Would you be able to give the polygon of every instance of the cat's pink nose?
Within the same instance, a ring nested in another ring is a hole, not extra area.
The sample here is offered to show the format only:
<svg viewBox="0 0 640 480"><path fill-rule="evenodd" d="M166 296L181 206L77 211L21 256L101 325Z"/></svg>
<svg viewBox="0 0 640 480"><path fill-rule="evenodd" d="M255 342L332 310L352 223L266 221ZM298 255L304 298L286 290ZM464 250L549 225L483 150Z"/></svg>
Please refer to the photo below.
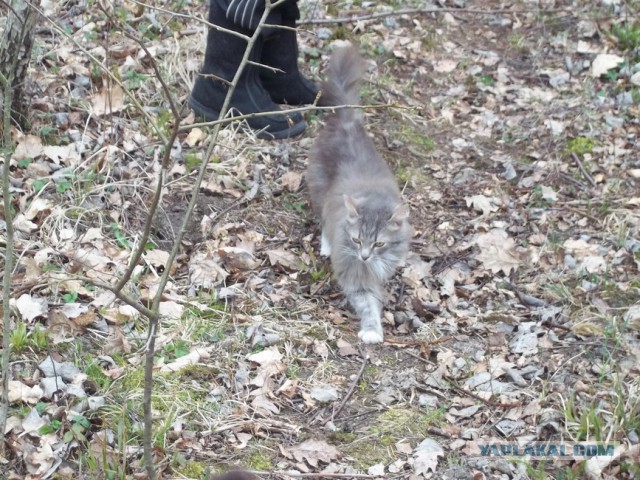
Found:
<svg viewBox="0 0 640 480"><path fill-rule="evenodd" d="M371 255L371 251L369 250L363 250L365 249L361 250L360 255L363 261L366 261Z"/></svg>

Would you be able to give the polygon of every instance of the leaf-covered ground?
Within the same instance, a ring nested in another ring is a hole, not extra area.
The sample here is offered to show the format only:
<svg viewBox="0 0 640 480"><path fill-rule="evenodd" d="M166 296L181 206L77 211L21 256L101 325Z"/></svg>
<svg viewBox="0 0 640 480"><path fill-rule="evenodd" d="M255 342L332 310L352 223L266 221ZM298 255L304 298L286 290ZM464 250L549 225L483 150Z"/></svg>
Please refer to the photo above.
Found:
<svg viewBox="0 0 640 480"><path fill-rule="evenodd" d="M342 23L306 23L300 34L302 66L309 75L320 80L333 40L356 41L372 64L363 93L364 103L394 106L367 110L366 123L382 155L392 165L410 208L415 233L410 257L388 287L384 345L363 347L357 343L357 322L331 278L329 262L319 256L317 220L311 215L303 177L310 147L322 123L322 114L307 112L308 129L300 139L264 142L231 127L222 131L193 217L162 301L154 401L156 458L162 478L205 478L236 465L262 472L342 474L337 478L497 478L504 479L639 478L640 371L640 26L638 1L468 1L437 2L449 10L434 14L406 14ZM29 81L33 117L29 131L13 132L17 145L12 168L17 264L12 283L11 376L7 455L1 466L7 478L142 478L142 367L147 325L143 317L88 280L115 281L122 273L140 237L160 167L163 137L174 123L148 54L128 34L142 38L179 105L183 105L202 60L205 6L188 0L117 4L105 12L94 2L41 2L48 19L39 23ZM141 300L153 297L175 234L184 219L196 174L209 143L209 127L188 127L197 120L183 107L184 130L177 140L150 245L125 293ZM525 443L545 440L618 444L614 456L567 460L520 457L514 460L481 457L479 446L502 441ZM423 2L302 2L303 21L385 12Z"/></svg>

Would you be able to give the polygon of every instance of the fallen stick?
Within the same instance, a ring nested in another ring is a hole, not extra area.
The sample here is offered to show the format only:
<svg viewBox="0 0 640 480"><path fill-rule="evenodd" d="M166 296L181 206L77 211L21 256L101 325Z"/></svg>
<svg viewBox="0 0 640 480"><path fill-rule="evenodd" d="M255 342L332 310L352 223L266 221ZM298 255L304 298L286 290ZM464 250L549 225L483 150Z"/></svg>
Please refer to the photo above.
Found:
<svg viewBox="0 0 640 480"><path fill-rule="evenodd" d="M343 399L338 409L333 412L331 417L330 422L333 422L343 409L355 390L356 387L364 372L364 370L368 362L368 358L359 347L359 352L363 361L360 369L349 390Z"/></svg>

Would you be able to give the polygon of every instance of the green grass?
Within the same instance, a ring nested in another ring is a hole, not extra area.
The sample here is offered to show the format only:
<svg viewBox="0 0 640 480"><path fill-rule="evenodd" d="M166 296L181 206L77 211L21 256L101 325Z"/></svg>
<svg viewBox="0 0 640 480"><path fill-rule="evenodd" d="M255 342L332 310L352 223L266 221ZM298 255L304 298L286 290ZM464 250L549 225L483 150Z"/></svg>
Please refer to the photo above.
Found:
<svg viewBox="0 0 640 480"><path fill-rule="evenodd" d="M569 140L565 149L565 154L570 155L574 153L578 156L582 157L586 154L591 154L593 150L597 145L596 141L593 139L588 137L580 136Z"/></svg>
<svg viewBox="0 0 640 480"><path fill-rule="evenodd" d="M636 61L640 55L638 51L640 47L640 22L636 20L632 22L625 22L613 25L611 29L611 33L617 40L618 46L622 51L632 53L632 61Z"/></svg>
<svg viewBox="0 0 640 480"><path fill-rule="evenodd" d="M28 350L32 350L36 352L42 352L46 350L50 343L47 331L40 325L36 324L29 330L26 323L19 320L10 335L10 345L12 353L21 353Z"/></svg>

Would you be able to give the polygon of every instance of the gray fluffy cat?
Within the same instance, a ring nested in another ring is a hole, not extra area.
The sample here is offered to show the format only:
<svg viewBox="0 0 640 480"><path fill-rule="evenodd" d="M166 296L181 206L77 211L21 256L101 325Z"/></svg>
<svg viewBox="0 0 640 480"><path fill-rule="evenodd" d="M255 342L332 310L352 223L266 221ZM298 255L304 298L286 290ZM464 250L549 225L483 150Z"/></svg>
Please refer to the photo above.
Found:
<svg viewBox="0 0 640 480"><path fill-rule="evenodd" d="M322 220L321 255L330 255L335 278L361 321L359 337L365 344L383 343L382 314L385 282L391 277L408 252L411 230L408 220L409 210L402 202L398 186L387 164L377 153L373 142L365 131L361 111L357 109L340 109L330 115L311 152L306 178L313 207ZM328 69L328 79L320 88L327 105L359 105L359 89L366 65L354 46L338 48L331 57Z"/></svg>

